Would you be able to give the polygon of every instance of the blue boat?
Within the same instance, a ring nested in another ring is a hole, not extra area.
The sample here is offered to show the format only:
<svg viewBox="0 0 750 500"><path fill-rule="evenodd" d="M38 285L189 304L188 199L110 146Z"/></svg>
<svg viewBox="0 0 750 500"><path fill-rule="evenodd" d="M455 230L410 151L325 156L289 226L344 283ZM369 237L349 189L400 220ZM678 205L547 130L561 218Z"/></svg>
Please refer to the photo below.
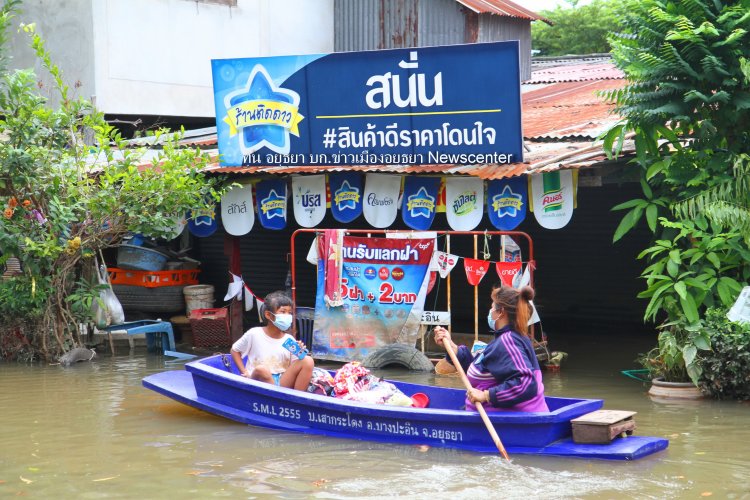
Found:
<svg viewBox="0 0 750 500"><path fill-rule="evenodd" d="M180 402L219 416L250 425L327 436L391 443L454 448L484 453L498 453L478 412L463 410L465 390L390 381L408 396L418 393L427 394L430 402L427 408L402 407L359 403L275 386L241 377L227 355L216 355L187 363L185 369L154 374L143 379L143 386ZM577 444L572 441L570 420L599 409L603 406L603 400L546 397L550 413L490 412L489 417L509 454L548 455L600 459L635 460L665 449L669 442L664 438L633 436L616 439L609 444Z"/></svg>

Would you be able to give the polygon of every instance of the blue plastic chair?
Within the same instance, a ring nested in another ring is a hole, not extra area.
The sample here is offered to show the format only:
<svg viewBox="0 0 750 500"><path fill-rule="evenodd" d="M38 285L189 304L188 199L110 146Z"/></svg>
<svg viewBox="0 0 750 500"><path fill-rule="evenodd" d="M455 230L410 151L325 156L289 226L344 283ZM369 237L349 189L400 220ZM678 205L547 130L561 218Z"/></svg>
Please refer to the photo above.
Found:
<svg viewBox="0 0 750 500"><path fill-rule="evenodd" d="M161 337L162 350L164 355L184 359L190 359L197 356L189 354L177 352L176 350L173 331L171 323L167 321L155 320L139 320L141 321L128 322L120 324L108 326L102 330L108 333L111 340L111 333L115 331L123 331L129 335L144 333L146 337L148 350L152 351L156 348L155 341L155 334Z"/></svg>

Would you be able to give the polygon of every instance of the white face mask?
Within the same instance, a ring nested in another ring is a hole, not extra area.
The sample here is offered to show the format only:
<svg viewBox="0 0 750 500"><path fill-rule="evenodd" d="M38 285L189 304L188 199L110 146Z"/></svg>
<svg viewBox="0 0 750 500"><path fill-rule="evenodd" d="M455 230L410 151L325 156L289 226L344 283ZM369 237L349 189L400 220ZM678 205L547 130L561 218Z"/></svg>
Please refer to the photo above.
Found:
<svg viewBox="0 0 750 500"><path fill-rule="evenodd" d="M272 321L273 324L283 332L285 332L290 329L293 321L293 317L292 314L277 313L279 314L274 314L275 320Z"/></svg>
<svg viewBox="0 0 750 500"><path fill-rule="evenodd" d="M496 321L493 317L493 309L490 309L487 319L489 327L493 331L497 329L495 327Z"/></svg>

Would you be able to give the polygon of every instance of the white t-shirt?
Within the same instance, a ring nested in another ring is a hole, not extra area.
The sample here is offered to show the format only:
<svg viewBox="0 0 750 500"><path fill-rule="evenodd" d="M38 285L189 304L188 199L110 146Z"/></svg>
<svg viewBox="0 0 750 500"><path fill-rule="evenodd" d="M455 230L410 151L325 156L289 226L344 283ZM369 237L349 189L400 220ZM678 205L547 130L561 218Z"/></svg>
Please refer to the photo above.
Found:
<svg viewBox="0 0 750 500"><path fill-rule="evenodd" d="M283 373L292 363L292 353L281 345L289 338L294 338L290 335L286 334L279 339L275 339L268 336L262 327L254 327L245 332L242 337L233 344L232 350L241 353L243 357L247 356L247 361L246 368L250 373L256 367L260 365L264 365L274 374Z"/></svg>

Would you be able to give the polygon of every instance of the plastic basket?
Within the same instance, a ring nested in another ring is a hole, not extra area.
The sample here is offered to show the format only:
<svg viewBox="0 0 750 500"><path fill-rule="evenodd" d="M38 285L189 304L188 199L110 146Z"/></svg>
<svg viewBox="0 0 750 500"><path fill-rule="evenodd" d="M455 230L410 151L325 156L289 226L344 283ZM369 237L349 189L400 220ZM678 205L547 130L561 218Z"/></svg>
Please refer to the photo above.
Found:
<svg viewBox="0 0 750 500"><path fill-rule="evenodd" d="M177 286L194 285L198 283L197 277L201 270L180 270L158 271L143 271L129 270L117 268L108 268L111 284L140 286L151 288L170 286Z"/></svg>
<svg viewBox="0 0 750 500"><path fill-rule="evenodd" d="M229 327L229 320L226 308L214 308L212 309L195 309L191 311L189 318L192 331L193 347L226 347L231 345L231 335Z"/></svg>

